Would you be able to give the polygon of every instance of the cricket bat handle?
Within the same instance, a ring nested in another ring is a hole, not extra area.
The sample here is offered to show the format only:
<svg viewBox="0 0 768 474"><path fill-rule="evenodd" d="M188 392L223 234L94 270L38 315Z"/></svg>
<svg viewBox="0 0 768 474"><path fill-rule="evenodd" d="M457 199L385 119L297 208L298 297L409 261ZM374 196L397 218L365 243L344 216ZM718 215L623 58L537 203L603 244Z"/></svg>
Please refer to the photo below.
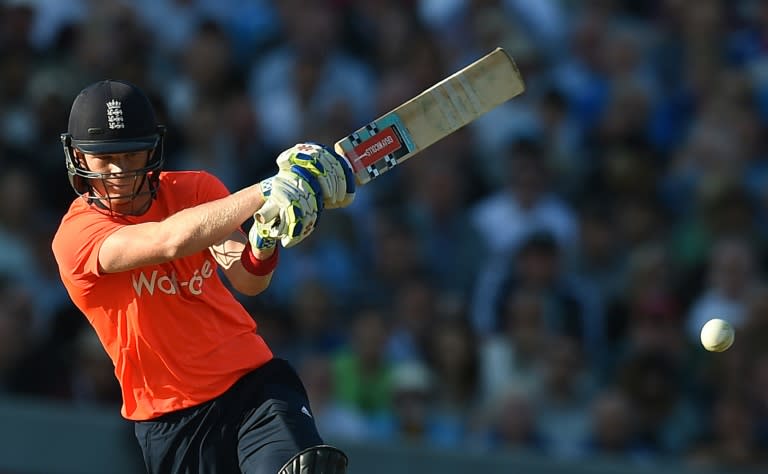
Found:
<svg viewBox="0 0 768 474"><path fill-rule="evenodd" d="M280 234L279 210L280 210L278 205L267 200L258 211L254 215L254 219L260 224L265 224L260 227L258 231L261 237L265 238L268 237L275 237ZM272 234L278 234L276 235L270 235Z"/></svg>

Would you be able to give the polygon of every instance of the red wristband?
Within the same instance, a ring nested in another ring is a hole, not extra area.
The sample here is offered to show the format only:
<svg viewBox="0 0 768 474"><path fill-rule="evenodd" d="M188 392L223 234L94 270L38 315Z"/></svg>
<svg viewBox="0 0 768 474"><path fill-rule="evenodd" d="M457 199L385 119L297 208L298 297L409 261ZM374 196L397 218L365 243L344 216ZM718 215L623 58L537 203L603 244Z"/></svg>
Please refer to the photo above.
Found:
<svg viewBox="0 0 768 474"><path fill-rule="evenodd" d="M278 251L279 245L276 245L272 254L266 260L259 260L254 254L250 242L248 242L243 250L241 257L241 263L245 270L254 275L259 276L264 276L274 271L278 262Z"/></svg>

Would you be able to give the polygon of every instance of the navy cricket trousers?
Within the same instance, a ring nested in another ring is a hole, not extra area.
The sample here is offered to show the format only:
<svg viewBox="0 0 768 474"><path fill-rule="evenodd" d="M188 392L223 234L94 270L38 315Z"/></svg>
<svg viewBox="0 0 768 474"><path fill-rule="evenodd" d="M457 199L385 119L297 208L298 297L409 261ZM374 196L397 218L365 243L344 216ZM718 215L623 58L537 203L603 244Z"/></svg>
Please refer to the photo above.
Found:
<svg viewBox="0 0 768 474"><path fill-rule="evenodd" d="M198 474L221 473L274 474L294 455L303 449L324 443L317 431L305 389L294 369L284 360L275 358L263 366L247 374L222 395L206 403L167 414L154 419L135 423L135 433L141 447L147 471L153 474Z"/></svg>

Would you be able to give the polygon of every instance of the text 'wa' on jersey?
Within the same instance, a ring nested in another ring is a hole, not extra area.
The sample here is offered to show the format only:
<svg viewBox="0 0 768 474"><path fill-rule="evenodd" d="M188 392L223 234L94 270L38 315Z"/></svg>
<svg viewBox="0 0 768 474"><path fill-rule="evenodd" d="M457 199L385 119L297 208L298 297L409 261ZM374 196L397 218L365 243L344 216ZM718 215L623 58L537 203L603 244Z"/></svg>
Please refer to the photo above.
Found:
<svg viewBox="0 0 768 474"><path fill-rule="evenodd" d="M162 172L156 200L143 216L109 216L90 205L82 198L76 199L64 217L54 238L52 246L63 282L74 304L85 314L113 363L123 396L122 416L134 420L147 420L169 412L203 403L221 394L246 373L270 360L273 354L257 332L255 321L224 285L217 273L217 264L208 249L167 263L146 266L125 272L106 274L99 271L98 256L102 244L109 235L124 226L137 223L159 221L181 210L227 196L229 192L217 178L205 172Z"/></svg>

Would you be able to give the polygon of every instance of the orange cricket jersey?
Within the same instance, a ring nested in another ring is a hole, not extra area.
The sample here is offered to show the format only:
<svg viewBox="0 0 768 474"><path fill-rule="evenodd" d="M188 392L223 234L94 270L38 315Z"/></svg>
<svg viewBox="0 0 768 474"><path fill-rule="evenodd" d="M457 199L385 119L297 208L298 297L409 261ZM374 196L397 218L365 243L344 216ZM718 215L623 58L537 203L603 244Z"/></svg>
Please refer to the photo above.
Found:
<svg viewBox="0 0 768 474"><path fill-rule="evenodd" d="M62 280L73 302L85 315L95 330L115 367L115 374L121 386L123 400L122 415L131 420L146 420L176 410L200 404L220 395L246 373L270 360L273 353L256 331L256 323L224 285L217 273L217 264L208 250L164 264L148 266L120 273L102 274L97 267L100 245L113 232L126 225L161 220L183 209L226 196L230 193L218 179L205 172L162 172L156 200L143 216L110 216L100 212L81 198L77 198L63 218L52 245Z"/></svg>

